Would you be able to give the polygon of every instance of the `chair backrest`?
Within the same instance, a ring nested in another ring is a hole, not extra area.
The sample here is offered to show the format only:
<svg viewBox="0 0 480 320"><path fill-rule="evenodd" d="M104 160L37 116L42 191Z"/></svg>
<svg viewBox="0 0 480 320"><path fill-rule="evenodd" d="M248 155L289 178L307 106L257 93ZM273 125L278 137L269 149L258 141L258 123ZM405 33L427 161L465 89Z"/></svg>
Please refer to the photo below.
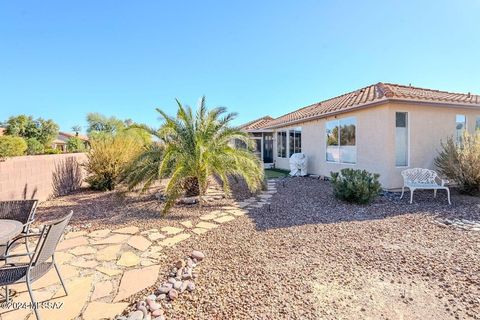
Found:
<svg viewBox="0 0 480 320"><path fill-rule="evenodd" d="M57 246L63 234L63 233L73 214L72 210L70 213L59 219L51 222L45 225L43 229L30 264L31 267L35 268L35 266L44 262L51 258L55 252Z"/></svg>
<svg viewBox="0 0 480 320"><path fill-rule="evenodd" d="M35 215L35 211L37 206L38 200L14 200L10 201L0 201L0 219L5 219L16 220L20 222L25 225L33 220ZM23 231L26 232L29 226L25 226Z"/></svg>
<svg viewBox="0 0 480 320"><path fill-rule="evenodd" d="M438 174L434 171L429 169L419 168L413 168L411 169L407 169L402 171L401 173L404 179L405 183L418 184L435 184L436 182L435 180Z"/></svg>

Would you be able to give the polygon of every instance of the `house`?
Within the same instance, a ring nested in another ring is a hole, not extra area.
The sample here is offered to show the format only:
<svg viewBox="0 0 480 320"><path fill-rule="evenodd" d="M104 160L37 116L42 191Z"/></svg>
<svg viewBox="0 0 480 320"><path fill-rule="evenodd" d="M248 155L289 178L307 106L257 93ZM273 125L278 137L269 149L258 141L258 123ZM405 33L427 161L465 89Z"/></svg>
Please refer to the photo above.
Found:
<svg viewBox="0 0 480 320"><path fill-rule="evenodd" d="M60 132L59 132L57 136L53 142L52 143L52 148L57 149L63 152L67 152L67 143L69 139L73 137L77 137L81 140L82 140L86 148L90 147L89 146L89 140L87 136L82 135L74 133Z"/></svg>
<svg viewBox="0 0 480 320"><path fill-rule="evenodd" d="M420 167L434 169L434 160L441 146L441 141L451 136L459 140L465 130L473 132L480 127L480 95L457 93L386 83L378 83L346 94L307 106L274 119L264 117L243 125L242 129L258 142L257 152L266 163L272 162L276 168L289 169L289 158L293 153L302 152L308 157L308 173L326 176L343 168L363 169L380 174L380 181L385 189L396 189L404 185L400 172L406 168ZM269 150L271 144L273 148L273 157L269 158Z"/></svg>
<svg viewBox="0 0 480 320"><path fill-rule="evenodd" d="M247 132L254 143L254 152L267 166L273 164L273 130L264 130L261 128L274 119L270 116L266 116L261 118L254 120L240 126L240 129L245 132ZM237 147L241 147L241 146L237 144Z"/></svg>

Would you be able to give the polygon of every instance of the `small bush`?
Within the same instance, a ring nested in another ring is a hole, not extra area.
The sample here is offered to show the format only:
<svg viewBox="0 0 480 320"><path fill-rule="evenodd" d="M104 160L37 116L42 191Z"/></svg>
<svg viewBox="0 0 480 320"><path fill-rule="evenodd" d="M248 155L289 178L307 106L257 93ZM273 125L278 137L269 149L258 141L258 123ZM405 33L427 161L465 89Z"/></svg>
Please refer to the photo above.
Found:
<svg viewBox="0 0 480 320"><path fill-rule="evenodd" d="M24 155L27 149L27 144L25 140L21 137L9 136L0 136L0 159L7 157L19 156Z"/></svg>
<svg viewBox="0 0 480 320"><path fill-rule="evenodd" d="M83 152L86 150L84 142L79 138L77 137L70 137L67 142L67 151L72 153Z"/></svg>
<svg viewBox="0 0 480 320"><path fill-rule="evenodd" d="M26 138L27 148L27 154L30 155L34 155L43 154L45 149L44 145L35 138L28 138L27 140Z"/></svg>
<svg viewBox="0 0 480 320"><path fill-rule="evenodd" d="M95 138L91 142L91 147L87 155L87 161L84 166L87 173L87 177L85 181L90 184L91 188L104 191L109 190L114 190L123 172L138 155L143 147L133 138L125 135L109 136L104 136Z"/></svg>
<svg viewBox="0 0 480 320"><path fill-rule="evenodd" d="M453 137L448 137L446 141L441 143L441 150L435 160L435 164L438 168L440 174L457 183L459 191L462 193L473 195L478 194L480 187L480 132L477 131L477 133L473 135L465 133L461 144L457 144Z"/></svg>
<svg viewBox="0 0 480 320"><path fill-rule="evenodd" d="M340 173L336 172L331 172L334 194L339 199L360 204L367 204L374 200L381 190L381 186L378 180L379 176L378 174L372 174L365 170L342 169Z"/></svg>
<svg viewBox="0 0 480 320"><path fill-rule="evenodd" d="M44 150L44 154L61 154L62 152L61 150L54 148L49 147Z"/></svg>

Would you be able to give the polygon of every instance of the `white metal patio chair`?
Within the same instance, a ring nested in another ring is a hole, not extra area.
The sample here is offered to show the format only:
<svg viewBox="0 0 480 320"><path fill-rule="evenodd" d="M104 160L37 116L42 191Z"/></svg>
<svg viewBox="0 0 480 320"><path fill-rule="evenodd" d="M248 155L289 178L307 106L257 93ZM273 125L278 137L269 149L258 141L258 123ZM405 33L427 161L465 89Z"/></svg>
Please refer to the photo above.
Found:
<svg viewBox="0 0 480 320"><path fill-rule="evenodd" d="M450 193L449 188L444 184L448 183L448 180L440 179L435 171L433 170L421 168L405 169L401 173L403 177L404 181L404 185L402 188L401 200L403 198L405 187L408 187L410 190L410 205L413 201L413 194L415 190L419 189L423 189L434 190L434 197L436 197L437 190L446 190L448 199L448 203L451 204L450 197ZM437 183L437 177L440 181L440 184Z"/></svg>

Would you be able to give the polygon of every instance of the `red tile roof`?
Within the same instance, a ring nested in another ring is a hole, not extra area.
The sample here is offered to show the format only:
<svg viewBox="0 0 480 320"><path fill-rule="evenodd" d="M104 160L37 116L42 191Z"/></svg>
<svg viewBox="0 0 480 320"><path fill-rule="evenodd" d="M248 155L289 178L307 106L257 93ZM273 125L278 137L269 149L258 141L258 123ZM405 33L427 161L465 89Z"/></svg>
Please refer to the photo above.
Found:
<svg viewBox="0 0 480 320"><path fill-rule="evenodd" d="M334 114L346 112L358 108L375 105L389 101L418 102L436 103L443 104L469 106L476 106L480 107L480 95L457 93L453 93L442 91L380 82L340 96L307 106L264 123L261 127L256 126L256 129L262 129L273 128L309 120L325 117Z"/></svg>
<svg viewBox="0 0 480 320"><path fill-rule="evenodd" d="M247 131L252 130L259 129L267 125L273 118L269 116L264 116L264 117L251 121L240 126L240 129Z"/></svg>
<svg viewBox="0 0 480 320"><path fill-rule="evenodd" d="M68 138L73 137L78 137L79 139L85 141L89 141L89 140L88 136L79 134L78 136L76 134L76 133L63 132L59 132L59 135L62 135Z"/></svg>

